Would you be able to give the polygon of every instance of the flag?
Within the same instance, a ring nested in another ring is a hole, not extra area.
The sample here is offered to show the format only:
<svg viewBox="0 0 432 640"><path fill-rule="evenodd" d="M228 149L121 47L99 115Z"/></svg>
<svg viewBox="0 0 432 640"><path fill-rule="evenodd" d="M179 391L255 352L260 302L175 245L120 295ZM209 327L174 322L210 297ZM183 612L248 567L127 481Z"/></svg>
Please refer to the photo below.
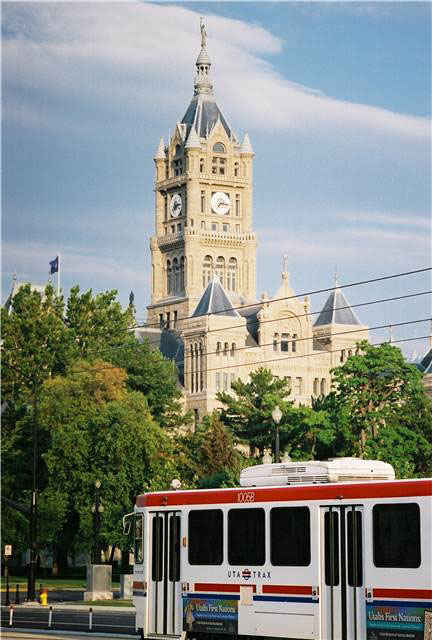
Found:
<svg viewBox="0 0 432 640"><path fill-rule="evenodd" d="M49 273L50 275L58 272L59 270L59 257L57 256L54 260L50 261L49 260L50 269Z"/></svg>

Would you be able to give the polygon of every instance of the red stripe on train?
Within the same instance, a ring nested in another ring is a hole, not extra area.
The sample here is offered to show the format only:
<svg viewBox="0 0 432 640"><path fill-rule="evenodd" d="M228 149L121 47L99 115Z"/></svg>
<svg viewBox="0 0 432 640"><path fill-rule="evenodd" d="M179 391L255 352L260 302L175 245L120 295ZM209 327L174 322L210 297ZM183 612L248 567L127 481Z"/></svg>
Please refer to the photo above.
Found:
<svg viewBox="0 0 432 640"><path fill-rule="evenodd" d="M133 581L133 589L144 589L144 582L137 581Z"/></svg>
<svg viewBox="0 0 432 640"><path fill-rule="evenodd" d="M211 583L195 583L194 588L196 592L202 591L219 592L223 592L236 593L240 592L240 586L247 586L252 587L254 594L256 591L256 585L252 585L244 584L246 585L233 584Z"/></svg>
<svg viewBox="0 0 432 640"><path fill-rule="evenodd" d="M265 593L291 594L308 595L312 595L312 591L313 591L311 586L298 586L276 585L262 585L262 592Z"/></svg>
<svg viewBox="0 0 432 640"><path fill-rule="evenodd" d="M432 480L427 479L423 480L392 481L372 483L329 484L281 487L254 487L222 490L176 491L145 494L137 497L137 507L144 507L219 504L245 503L239 498L239 494L254 493L254 500L248 501L249 507L251 502L304 501L311 500L330 500L403 497L416 497L432 495Z"/></svg>
<svg viewBox="0 0 432 640"><path fill-rule="evenodd" d="M373 597L385 597L408 598L414 598L427 599L432 598L432 590L424 589L402 589L374 588L373 591Z"/></svg>

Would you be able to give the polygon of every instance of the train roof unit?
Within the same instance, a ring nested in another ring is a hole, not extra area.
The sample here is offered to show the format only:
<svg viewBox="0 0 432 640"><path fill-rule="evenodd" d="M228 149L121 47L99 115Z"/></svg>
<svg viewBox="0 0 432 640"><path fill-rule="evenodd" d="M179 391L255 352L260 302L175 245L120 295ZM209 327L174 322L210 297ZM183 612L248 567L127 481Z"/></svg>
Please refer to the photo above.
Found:
<svg viewBox="0 0 432 640"><path fill-rule="evenodd" d="M347 457L330 459L326 461L316 461L263 464L243 469L240 475L240 486L245 487L254 487L319 484L346 482L382 481L395 479L395 473L393 468L390 464L380 461Z"/></svg>

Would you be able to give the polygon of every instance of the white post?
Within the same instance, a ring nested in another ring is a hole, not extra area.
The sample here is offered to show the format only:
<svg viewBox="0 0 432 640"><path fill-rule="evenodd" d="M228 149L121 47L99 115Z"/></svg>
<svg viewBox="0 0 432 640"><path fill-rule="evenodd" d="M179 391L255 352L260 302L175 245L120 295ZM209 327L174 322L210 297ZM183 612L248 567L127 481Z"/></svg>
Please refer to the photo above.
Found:
<svg viewBox="0 0 432 640"><path fill-rule="evenodd" d="M9 621L9 626L12 626L13 624L13 614L14 610L13 605L10 606Z"/></svg>
<svg viewBox="0 0 432 640"><path fill-rule="evenodd" d="M93 630L92 629L92 620L93 614L92 607L90 607L89 610L89 631Z"/></svg>
<svg viewBox="0 0 432 640"><path fill-rule="evenodd" d="M48 628L51 628L52 622L52 611L53 609L51 605L49 608L49 615L48 624Z"/></svg>
<svg viewBox="0 0 432 640"><path fill-rule="evenodd" d="M57 280L57 295L59 295L60 291L60 252L58 255L58 263Z"/></svg>

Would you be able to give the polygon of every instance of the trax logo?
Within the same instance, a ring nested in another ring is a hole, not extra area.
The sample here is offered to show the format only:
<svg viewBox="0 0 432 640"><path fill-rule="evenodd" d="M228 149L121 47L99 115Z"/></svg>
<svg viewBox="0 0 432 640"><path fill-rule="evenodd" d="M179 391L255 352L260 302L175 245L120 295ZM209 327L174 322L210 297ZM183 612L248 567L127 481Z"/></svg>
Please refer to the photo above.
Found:
<svg viewBox="0 0 432 640"><path fill-rule="evenodd" d="M251 578L266 579L271 579L271 571L250 571L249 569L245 569L241 572L239 571L231 570L227 571L228 578L232 578L237 579L242 578L247 581Z"/></svg>

